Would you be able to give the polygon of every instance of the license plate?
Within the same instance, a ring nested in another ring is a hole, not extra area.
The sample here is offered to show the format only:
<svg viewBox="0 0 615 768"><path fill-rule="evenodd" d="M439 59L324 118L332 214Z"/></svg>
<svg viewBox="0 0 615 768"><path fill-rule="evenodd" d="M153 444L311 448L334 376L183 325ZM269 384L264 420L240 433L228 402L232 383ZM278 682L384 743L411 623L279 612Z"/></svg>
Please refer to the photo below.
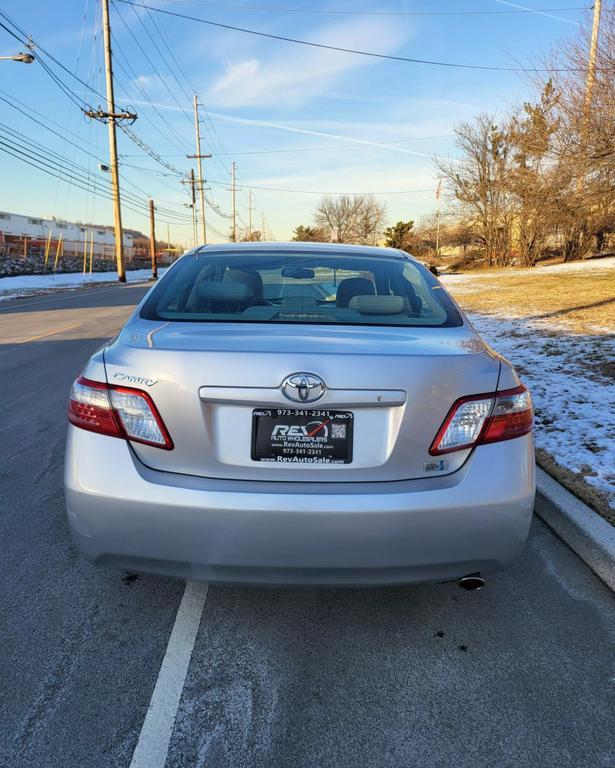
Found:
<svg viewBox="0 0 615 768"><path fill-rule="evenodd" d="M343 411L291 409L274 409L253 409L251 458L255 461L274 463L313 464L348 464L352 462L353 428L353 412Z"/></svg>

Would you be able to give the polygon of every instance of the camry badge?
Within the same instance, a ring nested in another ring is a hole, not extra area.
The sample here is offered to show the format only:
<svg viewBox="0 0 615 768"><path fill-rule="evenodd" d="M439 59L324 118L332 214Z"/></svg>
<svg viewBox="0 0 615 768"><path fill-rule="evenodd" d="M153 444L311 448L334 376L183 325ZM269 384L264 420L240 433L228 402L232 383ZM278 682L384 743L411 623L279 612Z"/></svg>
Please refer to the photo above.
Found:
<svg viewBox="0 0 615 768"><path fill-rule="evenodd" d="M128 384L138 384L145 385L149 387L153 386L158 383L158 380L134 375L130 375L122 372L118 372L113 375L114 379L123 383Z"/></svg>
<svg viewBox="0 0 615 768"><path fill-rule="evenodd" d="M297 373L289 376L285 379L282 385L282 391L287 398L294 401L304 403L313 402L319 399L324 395L326 388L324 382L319 376L309 373Z"/></svg>

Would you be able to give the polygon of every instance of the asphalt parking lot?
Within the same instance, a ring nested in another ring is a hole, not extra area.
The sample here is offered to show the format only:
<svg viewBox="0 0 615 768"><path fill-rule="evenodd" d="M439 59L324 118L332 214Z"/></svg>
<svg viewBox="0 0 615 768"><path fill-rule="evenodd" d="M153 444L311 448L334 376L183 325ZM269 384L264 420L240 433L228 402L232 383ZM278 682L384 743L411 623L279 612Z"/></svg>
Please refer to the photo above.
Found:
<svg viewBox="0 0 615 768"><path fill-rule="evenodd" d="M179 682L180 699L169 716L172 729L167 752L152 750L149 768L287 767L300 768L536 768L615 768L615 599L593 573L540 520L535 520L525 553L510 570L489 580L484 591L467 593L452 584L366 590L269 589L210 586L198 616L188 672ZM146 287L112 286L0 303L0 541L3 547L0 598L0 765L12 768L131 767L186 585L181 581L95 569L80 560L72 546L64 516L62 474L66 400L70 384L91 352L117 331Z"/></svg>

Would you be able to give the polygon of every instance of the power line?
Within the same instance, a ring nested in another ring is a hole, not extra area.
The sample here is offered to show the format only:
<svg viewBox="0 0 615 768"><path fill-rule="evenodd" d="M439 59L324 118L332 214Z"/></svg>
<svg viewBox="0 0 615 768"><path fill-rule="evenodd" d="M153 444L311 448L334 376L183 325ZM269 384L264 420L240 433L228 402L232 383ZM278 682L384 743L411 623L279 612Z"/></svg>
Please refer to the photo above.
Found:
<svg viewBox="0 0 615 768"><path fill-rule="evenodd" d="M102 158L99 154L93 153L81 145L51 127L52 125L60 128L75 138L80 139L79 135L67 129L41 113L0 89L0 101L4 102L23 115L71 146L75 149L80 151L90 158L100 163L107 163L106 158ZM150 192L143 189L129 179L125 178L124 183L140 192L147 198L151 196ZM124 163L121 165L126 168L141 170L152 173L162 173L159 171L144 168ZM58 155L58 153L44 147L39 142L39 147L43 148L45 152ZM40 116L45 122L34 117L34 115ZM156 195L157 202L161 199ZM12 103L11 98L17 103ZM8 99L3 96L9 96ZM96 175L92 178L96 179Z"/></svg>
<svg viewBox="0 0 615 768"><path fill-rule="evenodd" d="M92 155L91 150L94 143L98 152L98 139L99 131L93 130L88 126L91 129L87 131L88 158L87 156L88 179L92 182L94 189L92 195L86 197L86 220L94 220L96 215L96 188L98 180L95 171L92 167ZM91 84L96 83L96 71L95 58L97 50L98 34L97 14L95 10L92 32L92 39L89 62L86 79ZM89 8L89 0L85 0L84 5L76 62L74 68L78 72L82 53ZM73 160L76 155L76 148L73 148ZM99 74L98 85L100 85L100 67ZM66 117L68 123L72 115ZM54 213L55 211L55 200L54 202ZM90 203L92 213L90 214ZM94 135L94 142L92 140Z"/></svg>
<svg viewBox="0 0 615 768"><path fill-rule="evenodd" d="M296 147L285 149L273 149L242 151L223 152L219 153L212 152L212 159L219 155L226 156L253 155L316 151L327 151L345 149L356 149L356 144L345 142L340 144L325 146ZM417 137L387 141L373 142L373 146L377 148L381 145L392 145L417 141L431 141L440 139L453 137L455 134L440 134L440 135ZM124 158L143 157L140 155L136 155L124 154ZM184 157L184 155L160 155L163 157Z"/></svg>
<svg viewBox="0 0 615 768"><path fill-rule="evenodd" d="M187 90L174 72L173 68L153 39L141 17L139 19L153 45L160 56L169 72L189 102L193 99L193 95L197 94L197 90L194 86L181 63L180 58L176 56L171 45L162 34L153 14L147 8L147 15L164 45L171 59L187 86ZM202 111L211 128L211 135L208 142L214 147L219 146L223 149L224 147L210 116L202 103L201 105ZM224 152L218 152L216 155L216 161L222 168L230 173L229 167L217 157ZM178 101L174 94L171 94L183 113L189 117L185 109ZM133 8L134 14L138 12ZM168 89L165 81L164 85Z"/></svg>
<svg viewBox="0 0 615 768"><path fill-rule="evenodd" d="M0 10L0 15L20 33L24 39L19 41L28 47L37 51L36 60L63 90L69 91L74 97L87 106L90 106L85 100L80 97L68 86L51 69L41 58L41 53L73 78L89 91L103 99L107 99L103 95L96 91L85 81L63 64L51 54L42 46L36 42L23 30L4 12ZM19 40L19 38L4 25L0 22L3 27Z"/></svg>
<svg viewBox="0 0 615 768"><path fill-rule="evenodd" d="M0 122L0 132L11 135L15 138L5 137L5 141L10 141L16 147L42 159L48 167L53 167L66 175L69 180L77 180L95 188L89 169L65 158L60 154L29 138ZM145 206L147 202L131 192L126 192L125 197L131 203L138 206ZM186 218L185 216L161 207L160 210L169 216L180 218ZM101 187L101 191L107 196L110 190ZM108 179L103 182L108 185Z"/></svg>
<svg viewBox="0 0 615 768"><path fill-rule="evenodd" d="M175 54L171 45L162 34L153 14L147 8L147 15L164 45L172 61L188 87L188 92L174 72L173 68L159 47L155 42L146 26L144 21L133 7L133 11L138 18L145 31L175 82L188 100L192 100L193 96L197 91L182 65L180 60ZM223 151L224 146L207 110L201 105L203 114L208 122L211 130L209 142L213 148L220 146ZM222 151L215 153L214 160L224 170L230 173L230 168L218 156L228 154ZM191 119L185 109L176 98L175 93L170 94L183 113ZM143 51L158 77L162 79L147 54ZM147 101L154 106L148 96L143 94ZM170 93L167 83L163 79L163 84ZM133 38L143 50L133 34ZM159 115L158 109L154 107Z"/></svg>
<svg viewBox="0 0 615 768"><path fill-rule="evenodd" d="M74 104L82 111L86 110L91 106L72 89L55 73L53 71L46 62L39 57L37 60L39 64L60 89L69 99Z"/></svg>
<svg viewBox="0 0 615 768"><path fill-rule="evenodd" d="M148 9L146 14L150 20L168 53L170 58L169 60L157 44L148 30L144 20L138 14L134 7L134 11L156 51L164 63L169 73L180 89L185 95L187 99L192 100L194 97L190 95L173 70L172 62L183 77L189 88L196 95L196 90L190 81L178 58L173 51L166 39L162 34L154 16ZM199 181L200 194L216 214L224 218L229 218L229 214L224 213L216 202L209 198L204 190L202 180ZM175 102L180 108L182 112L186 115L186 111L177 99L174 93L171 93ZM212 127L212 133L216 133L210 117L203 108L206 119L208 119ZM218 159L218 164L225 168L225 164ZM164 82L165 87L169 90L168 85ZM155 70L159 78L162 76ZM210 138L209 143L213 143L213 139ZM153 65L150 58L148 61Z"/></svg>
<svg viewBox="0 0 615 768"><path fill-rule="evenodd" d="M165 79L163 78L147 52L121 13L119 7L115 8L126 29L141 52L144 56L159 80L180 109L192 124L192 118L186 111ZM152 39L150 34L145 26L142 18L137 12L135 7L130 4L134 14L140 23L144 28L150 39ZM155 46L158 53L160 53L159 49Z"/></svg>
<svg viewBox="0 0 615 768"><path fill-rule="evenodd" d="M173 173L181 177L183 174L179 169L163 160L160 154L156 152L131 131L124 132L153 159ZM118 14L134 40L144 55L157 76L183 113L192 120L178 100L173 92L137 39L118 9ZM173 69L152 37L143 20L134 8L132 8L157 52L160 56L172 77L182 91L186 93L184 88L173 71ZM185 78L190 87L190 84L184 71L160 31L153 16L148 10L148 14L172 59ZM153 103L149 97L141 88L137 86L144 97L169 128L172 132L172 127ZM226 217L217 204L205 195L207 202L218 216ZM133 74L135 80L138 79L122 50L122 55L126 58L126 62ZM185 147L190 147L187 141L180 136L180 140L185 143Z"/></svg>
<svg viewBox="0 0 615 768"><path fill-rule="evenodd" d="M43 154L26 145L34 143L24 138L11 139L11 136L2 136L1 140L4 146L22 154L39 163L43 172L45 167L57 172L61 174L62 180L74 183L85 185L80 187L88 192L91 188L87 175L84 171L71 163L66 163L63 158L56 153ZM0 127L0 132L6 133L8 132ZM53 160L54 154L61 160Z"/></svg>
<svg viewBox="0 0 615 768"><path fill-rule="evenodd" d="M14 157L70 185L77 183L78 188L97 195L96 184L96 176L92 177L91 169L80 166L71 161L68 166L70 170L66 171L67 161L57 153L43 148L43 154L18 144L3 142L3 150ZM77 94L71 88L41 57L37 55L37 60L66 96L82 111L86 111L90 105ZM40 46L36 46L41 52L78 81L89 91L105 98L88 83L83 80ZM24 40L4 24L0 22L5 29L24 45L34 47L32 40L4 12L0 11L1 15L23 35ZM167 222L178 223L186 217L172 211L164 210ZM134 212L144 214L138 209L145 203L129 192L129 198L133 204L140 207L127 206ZM66 141L66 137L59 134L6 100L1 99ZM94 157L88 150L69 140L69 144L89 156ZM34 146L38 145L22 136L21 141ZM144 192L132 182L126 182L138 190ZM111 200L107 190L102 195ZM52 159L54 155L60 162ZM46 120L46 116L40 115Z"/></svg>
<svg viewBox="0 0 615 768"><path fill-rule="evenodd" d="M11 148L15 151L19 151L50 169L59 172L62 176L62 180L72 183L76 183L82 189L96 192L96 186L93 182L89 169L65 158L53 150L25 136L19 132L0 122L0 132L10 135L3 140L10 143ZM140 209L146 207L147 201L140 198L132 192L125 192L124 196L132 206L138 206L138 208L130 207L134 212L143 213ZM180 220L187 219L185 215L160 207L161 211L168 217ZM106 187L100 186L100 194L107 199L111 199L111 193L108 187L109 183L105 178Z"/></svg>
<svg viewBox="0 0 615 768"><path fill-rule="evenodd" d="M211 130L210 143L215 150L218 146L224 151L224 146L219 136L211 117L206 109L204 109L205 118L208 122ZM220 156L228 153L218 151L212 153L213 160L226 172L230 174L231 171L229 166L225 162L220 159Z"/></svg>
<svg viewBox="0 0 615 768"><path fill-rule="evenodd" d="M180 62L175 55L165 37L160 30L154 16L151 11L147 10L147 15L158 36L166 49L179 74L188 85L188 91L173 72L173 76L184 94L189 101L192 97L194 90L191 85ZM172 72L171 67L167 64L170 72Z"/></svg>
<svg viewBox="0 0 615 768"><path fill-rule="evenodd" d="M144 141L129 128L125 126L119 126L122 131L138 146L148 155L159 164L171 171L171 173L180 178L183 178L184 174L181 170L172 164L165 160L159 155ZM206 201L212 210L218 215L224 218L229 218L229 214L223 212L215 201L205 195Z"/></svg>
<svg viewBox="0 0 615 768"><path fill-rule="evenodd" d="M252 183L242 185L236 184L236 189L255 189L278 192L302 194L331 195L367 195L371 194L376 195L400 195L404 194L432 192L436 189L431 188L404 190L370 191L365 192L355 191L345 191L315 190L289 189L257 185ZM219 181L210 179L208 183L220 186L226 186L228 182Z"/></svg>
<svg viewBox="0 0 615 768"><path fill-rule="evenodd" d="M14 104L3 96L0 95L0 101L4 102L43 128L73 147L99 162L103 162L100 157L90 152L81 145L74 141L68 138L52 128L48 125ZM0 91L0 94L5 93L4 91Z"/></svg>
<svg viewBox="0 0 615 768"><path fill-rule="evenodd" d="M2 22L0 22L0 26L22 45L26 45L27 41L22 40L21 38ZM3 12L2 15L4 16Z"/></svg>
<svg viewBox="0 0 615 768"><path fill-rule="evenodd" d="M176 65L178 70L186 83L188 87L188 91L191 95L196 91L185 70L181 61L174 53L171 46L161 32L155 19L155 16L148 11L148 15L153 25L156 29L159 35L164 42L172 58Z"/></svg>
<svg viewBox="0 0 615 768"><path fill-rule="evenodd" d="M216 27L252 35L305 46L386 60L434 66L485 71L540 73L573 72L582 71L578 68L546 68L494 66L458 63L398 56L318 43L226 24L150 6L145 4L132 2L132 0L116 0L116 1L138 8L148 9L155 12Z"/></svg>
<svg viewBox="0 0 615 768"><path fill-rule="evenodd" d="M57 84L65 93L82 111L86 111L90 105L82 99L73 91L45 64L38 58L39 63L42 63L44 67ZM155 151L144 142L132 131L124 131L133 141L154 159L180 177L184 174L178 169L170 164L165 162ZM135 42L150 64L159 79L167 89L178 105L192 122L192 119L185 111L181 105L177 100L174 94L169 88L168 84L161 75L117 8L118 14ZM36 46L41 50L55 62L64 70L76 79L91 92L100 96L106 100L104 96L94 89L91 85L80 78L59 61L49 54L41 47ZM168 126L170 131L174 133L174 129L162 114L151 101L145 92L141 90L142 94L159 116ZM226 218L228 215L222 212L218 205L212 200L207 199L213 210L219 215ZM26 38L26 33L4 13L0 10L0 14L20 32ZM137 77L128 59L122 51L121 52L129 68L136 80ZM182 136L177 137L184 142L187 148L191 149L190 145ZM141 20L136 10L133 8L135 15ZM146 30L148 36L152 39L147 28ZM126 127L121 125L119 126L123 129ZM15 33L12 34L19 40ZM20 40L25 45L26 41ZM11 31L8 27L6 31ZM27 41L32 42L27 37ZM156 47L159 54L160 50ZM172 72L172 76L176 79Z"/></svg>
<svg viewBox="0 0 615 768"><path fill-rule="evenodd" d="M168 170L168 174L154 169L150 169L126 163L122 163L124 167L164 176L176 176L183 177L183 172L175 166L165 161L165 157L182 158L186 155L161 155L156 153L137 136L131 128L126 133L149 156ZM102 163L101 158L88 152L82 147L51 128L47 123L63 128L61 126L22 102L12 97L14 101L25 108L21 109L8 101L1 94L10 95L0 89L0 100L5 102L44 128L68 143ZM305 147L282 150L262 150L251 152L232 152L224 153L230 155L255 154L264 154L282 152L309 151L341 149L353 149L355 144L340 144L326 147ZM445 134L437 136L416 137L382 142L377 144L395 144L413 141L430 140L449 137L454 134ZM143 157L143 155L120 154L120 158L129 159L135 157ZM150 194L128 180L126 181L147 196ZM35 118L30 112L44 118L45 123ZM257 188L251 184L246 184L245 188ZM297 192L310 193L312 191L302 191ZM77 134L70 133L79 139Z"/></svg>
<svg viewBox="0 0 615 768"><path fill-rule="evenodd" d="M321 147L298 147L286 149L280 149L258 150L217 153L219 154L232 156L247 155L273 154L312 151L326 151L344 149L356 149L356 144L340 143L340 144ZM424 137L381 142L376 142L372 145L377 149L380 144L387 145L393 145L412 141L427 140L434 140L451 137L455 134L445 134L437 136Z"/></svg>
<svg viewBox="0 0 615 768"><path fill-rule="evenodd" d="M131 129L123 125L119 125L120 128L124 134L154 160L180 178L183 178L184 174L181 170L169 162L165 160Z"/></svg>
<svg viewBox="0 0 615 768"><path fill-rule="evenodd" d="M152 108L157 115L159 119L169 130L168 136L163 132L161 127L156 120L150 119L149 115L146 115L146 119L155 129L163 139L177 149L183 149L173 136L177 135L177 139L185 140L176 134L174 128L164 115L152 101L145 90L141 86L138 82L138 78L126 55L113 36L115 52L121 55L126 63L126 68L116 56L115 63L126 76L134 88L136 88L145 100L148 105ZM115 79L123 88L127 92L129 90L115 74ZM185 156L185 153L179 156Z"/></svg>
<svg viewBox="0 0 615 768"><path fill-rule="evenodd" d="M418 192L432 192L433 188L426 189L391 191L365 192L345 192L287 189L257 185L251 183L235 184L236 189L240 190L257 189L268 191L303 194L316 194L323 195L330 194L335 195L358 194L372 194L383 195L396 194L406 194ZM150 156L160 164L172 171L177 175L183 175L180 170L157 154L143 140L136 136L132 130L124 126L121 126L122 131L126 134L140 147ZM226 187L227 182L225 182L209 179L208 183L218 186L222 186ZM219 211L215 211L225 218L232 218L228 214L224 214ZM216 204L207 199L208 204L216 210Z"/></svg>
<svg viewBox="0 0 615 768"><path fill-rule="evenodd" d="M333 10L312 8L308 9L281 7L257 6L201 2L194 0L167 0L167 2L173 2L204 7L262 12L283 13L290 13L308 15L322 14L327 15L391 16L465 16L525 14L532 13L561 12L574 12L592 10L592 6L528 9L493 10L439 11L385 11L347 10Z"/></svg>
<svg viewBox="0 0 615 768"><path fill-rule="evenodd" d="M93 186L87 184L87 179L78 178L63 171L62 166L53 164L45 161L39 154L25 151L24 148L12 142L6 141L0 138L0 147L6 154L10 155L41 172L65 182L68 182L77 188L89 193L92 192L108 200L111 199L110 195L98 192L96 192ZM135 213L143 214L143 211L134 208L126 203L125 206Z"/></svg>

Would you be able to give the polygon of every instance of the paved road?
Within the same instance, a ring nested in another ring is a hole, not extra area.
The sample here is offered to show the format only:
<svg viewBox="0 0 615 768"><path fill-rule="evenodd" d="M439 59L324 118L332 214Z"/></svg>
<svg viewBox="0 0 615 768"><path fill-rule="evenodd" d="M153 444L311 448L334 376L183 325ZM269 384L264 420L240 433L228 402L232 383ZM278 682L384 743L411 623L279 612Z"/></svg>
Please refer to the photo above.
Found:
<svg viewBox="0 0 615 768"><path fill-rule="evenodd" d="M210 586L171 739L166 768L284 767L303 768L615 768L615 612L613 596L550 530L536 520L525 554L510 571L493 578L481 593L464 593L452 584L370 590L272 590ZM64 517L61 481L66 397L71 382L90 353L117 330L145 289L120 286L12 301L0 306L0 534L2 565L0 585L0 765L15 768L129 768L184 588L183 582L153 577L126 578L124 574L95 569L79 560L71 544Z"/></svg>

